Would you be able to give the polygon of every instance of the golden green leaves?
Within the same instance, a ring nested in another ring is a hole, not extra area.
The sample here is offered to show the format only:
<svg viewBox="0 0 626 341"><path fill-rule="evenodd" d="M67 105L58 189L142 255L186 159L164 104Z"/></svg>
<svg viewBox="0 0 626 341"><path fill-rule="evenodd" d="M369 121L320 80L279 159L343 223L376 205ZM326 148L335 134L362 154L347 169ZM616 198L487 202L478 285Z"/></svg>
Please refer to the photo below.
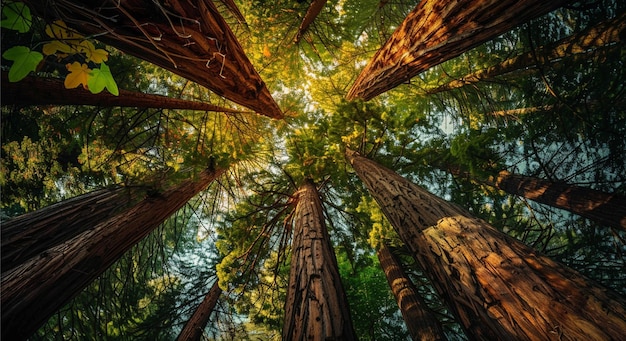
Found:
<svg viewBox="0 0 626 341"><path fill-rule="evenodd" d="M8 76L9 82L18 82L36 70L43 61L55 58L60 65L70 62L66 66L68 72L64 84L66 88L75 88L81 85L86 89L95 94L107 89L111 94L118 95L119 90L109 68L104 62L108 60L109 53L105 50L97 48L94 43L77 32L71 29L62 20L58 20L46 25L45 34L51 39L43 45L40 53L27 46L14 46L9 48L2 54L3 58L13 62L9 70ZM16 31L20 33L27 33L32 27L33 19L29 8L23 2L8 2L3 5L0 27ZM63 75L65 70L59 70Z"/></svg>

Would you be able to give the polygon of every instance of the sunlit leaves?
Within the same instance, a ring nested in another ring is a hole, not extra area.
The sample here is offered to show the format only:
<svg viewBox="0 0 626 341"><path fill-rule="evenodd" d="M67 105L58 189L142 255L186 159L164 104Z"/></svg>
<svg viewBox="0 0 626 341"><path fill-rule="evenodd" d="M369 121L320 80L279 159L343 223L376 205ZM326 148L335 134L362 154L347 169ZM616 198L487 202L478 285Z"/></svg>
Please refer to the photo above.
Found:
<svg viewBox="0 0 626 341"><path fill-rule="evenodd" d="M102 62L99 69L93 69L87 82L89 90L93 93L100 93L105 87L112 95L119 95L119 91L116 83L113 78L110 70L108 66L103 62Z"/></svg>
<svg viewBox="0 0 626 341"><path fill-rule="evenodd" d="M2 9L2 19L0 22L0 27L8 29L15 30L21 33L25 33L29 31L31 27L32 23L32 19L31 15L30 10L24 3L20 2L10 2L5 4Z"/></svg>
<svg viewBox="0 0 626 341"><path fill-rule="evenodd" d="M87 88L91 70L88 68L87 64L82 64L78 62L73 62L75 63L65 65L70 73L66 77L64 82L64 86L69 89L77 87L81 85L85 88Z"/></svg>
<svg viewBox="0 0 626 341"><path fill-rule="evenodd" d="M2 57L8 60L14 61L14 62L9 70L8 77L10 82L16 82L27 76L30 72L35 71L38 65L43 59L43 55L36 51L31 51L28 47L22 46L14 46L3 53Z"/></svg>

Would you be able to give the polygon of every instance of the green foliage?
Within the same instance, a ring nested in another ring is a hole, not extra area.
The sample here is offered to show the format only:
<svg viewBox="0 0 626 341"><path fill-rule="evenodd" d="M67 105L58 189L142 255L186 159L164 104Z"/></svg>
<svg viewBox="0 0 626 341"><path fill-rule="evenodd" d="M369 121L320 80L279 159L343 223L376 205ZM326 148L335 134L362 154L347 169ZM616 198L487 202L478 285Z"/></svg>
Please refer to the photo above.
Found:
<svg viewBox="0 0 626 341"><path fill-rule="evenodd" d="M32 17L29 9L24 3L20 2L9 2L3 3L2 12L2 19L0 22L0 27L4 28L18 31L20 33L25 33L29 31L31 27L32 23Z"/></svg>
<svg viewBox="0 0 626 341"><path fill-rule="evenodd" d="M92 70L90 77L87 82L88 88L91 92L95 94L101 92L105 87L112 95L119 96L119 91L117 85L114 79L108 66L103 62L102 62L99 69Z"/></svg>
<svg viewBox="0 0 626 341"><path fill-rule="evenodd" d="M16 82L21 80L27 76L31 72L35 71L40 62L43 60L43 55L36 51L31 51L28 47L20 46L15 46L5 51L2 55L2 57L8 60L14 61L14 62L9 70L8 78L10 82Z"/></svg>

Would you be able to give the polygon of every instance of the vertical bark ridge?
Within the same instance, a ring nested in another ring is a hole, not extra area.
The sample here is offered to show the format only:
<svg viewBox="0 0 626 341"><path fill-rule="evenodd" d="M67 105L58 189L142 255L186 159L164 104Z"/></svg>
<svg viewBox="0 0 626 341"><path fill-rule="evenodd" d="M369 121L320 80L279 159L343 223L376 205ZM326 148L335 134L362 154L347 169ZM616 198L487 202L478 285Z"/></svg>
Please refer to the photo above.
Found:
<svg viewBox="0 0 626 341"><path fill-rule="evenodd" d="M324 221L324 217L320 198L312 181L307 181L297 193L298 200L294 215L294 232L290 276L287 298L285 305L285 319L283 331L283 340L303 341L308 340L356 340L351 320L346 296L340 278L336 259Z"/></svg>
<svg viewBox="0 0 626 341"><path fill-rule="evenodd" d="M404 271L400 262L385 244L378 250L377 255L390 287L395 297L410 335L414 341L421 340L425 341L430 340L446 340L441 324L436 318L434 312L428 307L423 299L419 294L416 287Z"/></svg>
<svg viewBox="0 0 626 341"><path fill-rule="evenodd" d="M63 243L52 248L4 274L2 280L1 304L2 308L2 339L19 340L28 338L56 311L102 273L129 249L146 236L191 199L195 195L206 188L214 179L223 174L225 170L206 170L198 175L197 179L186 181L158 195L147 198L131 208L109 219Z"/></svg>
<svg viewBox="0 0 626 341"><path fill-rule="evenodd" d="M463 209L431 194L389 170L349 150L347 156L353 167L403 241L409 248L422 268L426 269L432 284L448 304L468 333L476 339L503 340L547 340L551 339L574 340L600 340L621 339L626 328L626 299L595 283L576 272L541 255L531 248L496 230L484 221L473 217Z"/></svg>
<svg viewBox="0 0 626 341"><path fill-rule="evenodd" d="M506 32L516 26L555 9L569 0L542 1L538 0L517 1L513 0L465 0L453 1L421 0L380 50L374 56L361 72L346 97L351 100L358 98L368 100L405 82L420 73L447 60L451 59L490 39Z"/></svg>

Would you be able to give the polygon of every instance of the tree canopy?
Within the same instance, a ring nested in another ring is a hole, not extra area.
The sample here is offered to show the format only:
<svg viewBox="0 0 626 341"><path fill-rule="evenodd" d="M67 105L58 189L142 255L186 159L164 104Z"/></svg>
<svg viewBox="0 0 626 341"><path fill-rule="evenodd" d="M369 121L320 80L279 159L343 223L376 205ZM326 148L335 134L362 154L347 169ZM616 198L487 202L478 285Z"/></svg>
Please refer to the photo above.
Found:
<svg viewBox="0 0 626 341"><path fill-rule="evenodd" d="M0 180L2 225L18 216L98 190L131 187L146 198L156 197L184 181L197 179L207 167L227 171L129 251L48 320L30 339L174 340L216 282L222 291L202 335L209 340L280 340L284 323L292 253L294 212L302 183L315 184L356 333L360 340L404 340L410 337L376 254L383 244L392 250L449 340L468 339L420 266L411 257L344 155L348 147L484 220L497 229L612 290L626 296L626 222L610 226L490 185L501 174L512 174L626 197L626 56L624 28L625 2L616 0L574 1L473 45L471 49L399 81L396 87L367 100L346 98L357 78L420 1L399 0L279 1L205 1L218 25L195 18L193 1L173 1L166 7L158 1L131 1L96 12L82 5L86 1L60 0L54 9L48 1L2 1L2 83ZM236 63L248 61L253 68L227 62L226 48L216 35L220 30L238 43ZM36 81L50 91L44 96L26 85ZM194 70L171 66L171 58L177 63L194 60ZM214 65L199 59L214 49ZM161 49L163 38L172 50ZM8 100L9 90L20 93Z"/></svg>

